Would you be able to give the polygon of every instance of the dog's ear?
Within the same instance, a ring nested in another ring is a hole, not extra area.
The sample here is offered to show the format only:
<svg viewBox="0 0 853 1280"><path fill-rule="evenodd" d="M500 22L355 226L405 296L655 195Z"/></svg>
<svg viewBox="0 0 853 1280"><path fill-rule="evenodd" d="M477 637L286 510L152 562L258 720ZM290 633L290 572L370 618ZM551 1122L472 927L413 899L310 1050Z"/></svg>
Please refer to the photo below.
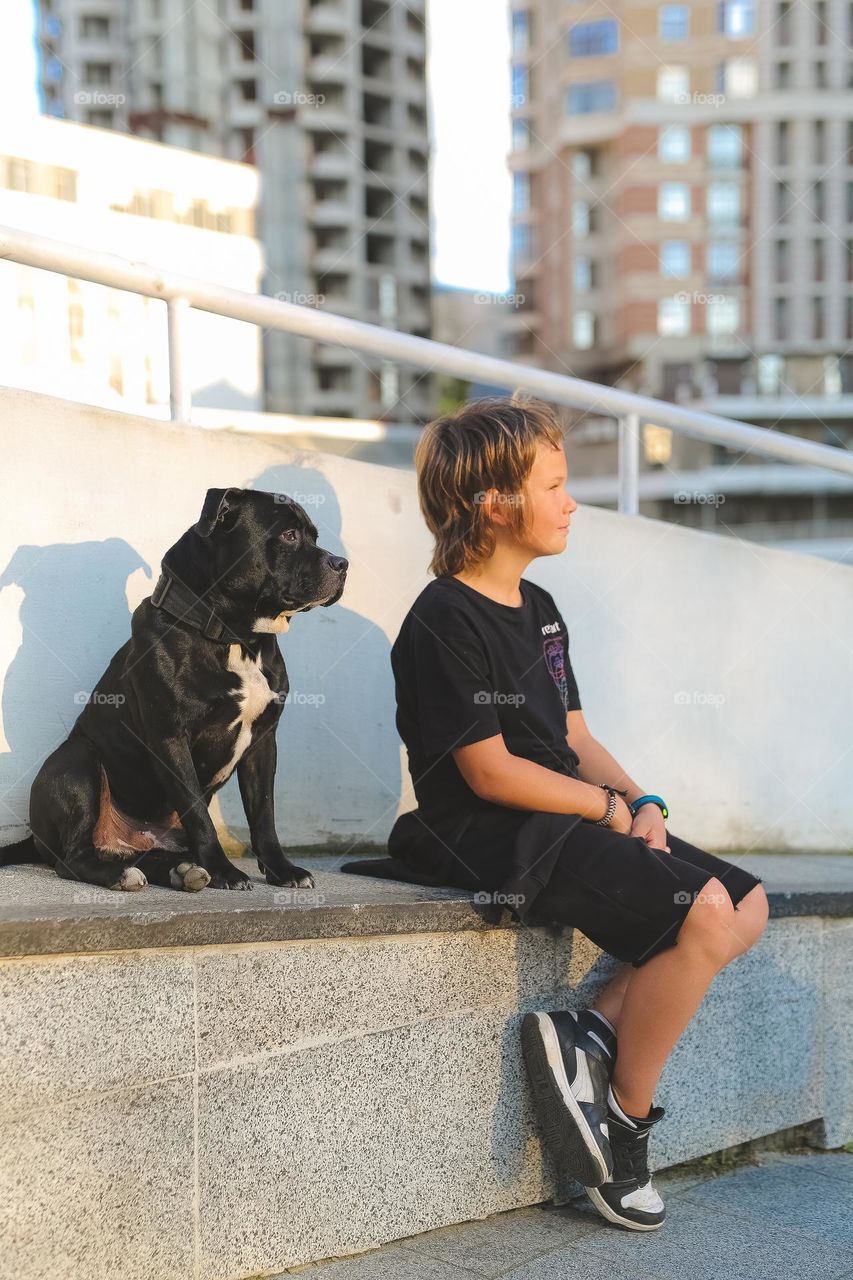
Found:
<svg viewBox="0 0 853 1280"><path fill-rule="evenodd" d="M203 537L209 537L218 523L224 520L240 490L236 488L208 489L200 516L194 527L196 532Z"/></svg>

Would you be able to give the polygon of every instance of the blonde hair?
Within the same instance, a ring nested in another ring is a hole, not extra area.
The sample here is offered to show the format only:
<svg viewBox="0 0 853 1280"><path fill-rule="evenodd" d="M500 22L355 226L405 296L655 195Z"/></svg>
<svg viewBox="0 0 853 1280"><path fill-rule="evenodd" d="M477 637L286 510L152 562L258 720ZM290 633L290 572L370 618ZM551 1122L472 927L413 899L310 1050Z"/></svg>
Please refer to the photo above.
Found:
<svg viewBox="0 0 853 1280"><path fill-rule="evenodd" d="M524 482L530 474L540 442L563 448L563 430L555 411L541 399L516 393L510 397L485 397L468 403L454 413L434 419L423 430L414 453L420 508L436 543L429 568L436 577L451 575L491 557L496 539L483 497L491 487L509 498L506 507L509 526L518 537L525 528Z"/></svg>

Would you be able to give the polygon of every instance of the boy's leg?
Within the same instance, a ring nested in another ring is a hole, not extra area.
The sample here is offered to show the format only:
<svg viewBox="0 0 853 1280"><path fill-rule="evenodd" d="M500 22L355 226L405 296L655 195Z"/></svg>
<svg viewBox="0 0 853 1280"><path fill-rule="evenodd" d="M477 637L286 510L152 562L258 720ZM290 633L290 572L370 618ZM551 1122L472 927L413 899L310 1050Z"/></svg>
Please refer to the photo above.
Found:
<svg viewBox="0 0 853 1280"><path fill-rule="evenodd" d="M618 1028L617 1062L611 1086L622 1109L632 1116L646 1117L652 1105L654 1093L665 1062L700 1004L714 976L732 960L753 945L763 930L768 916L766 893L758 884L735 907L721 882L712 878L693 903L679 931L676 943L628 973L623 1001L614 1018L604 1009L605 1014ZM609 986L602 995L609 998Z"/></svg>

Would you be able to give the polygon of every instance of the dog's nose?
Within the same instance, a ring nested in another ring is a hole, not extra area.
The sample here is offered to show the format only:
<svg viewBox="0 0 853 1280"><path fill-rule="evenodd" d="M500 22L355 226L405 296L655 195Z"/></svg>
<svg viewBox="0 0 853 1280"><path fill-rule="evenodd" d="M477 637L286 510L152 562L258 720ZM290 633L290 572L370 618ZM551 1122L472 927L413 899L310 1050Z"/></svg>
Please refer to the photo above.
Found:
<svg viewBox="0 0 853 1280"><path fill-rule="evenodd" d="M328 562L331 568L337 571L344 572L348 567L348 562L345 558L337 556L328 556Z"/></svg>

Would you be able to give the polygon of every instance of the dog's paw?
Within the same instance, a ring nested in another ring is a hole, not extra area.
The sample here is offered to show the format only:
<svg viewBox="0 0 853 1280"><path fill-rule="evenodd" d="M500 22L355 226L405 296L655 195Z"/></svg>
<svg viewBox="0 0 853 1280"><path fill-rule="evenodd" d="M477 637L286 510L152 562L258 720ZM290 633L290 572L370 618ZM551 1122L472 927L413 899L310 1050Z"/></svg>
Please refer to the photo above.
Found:
<svg viewBox="0 0 853 1280"><path fill-rule="evenodd" d="M253 888L252 882L247 875L235 868L230 868L226 871L215 870L211 873L210 888L221 889L248 890Z"/></svg>
<svg viewBox="0 0 853 1280"><path fill-rule="evenodd" d="M170 870L170 880L174 888L196 893L209 885L211 881L211 875L204 867L186 860Z"/></svg>
<svg viewBox="0 0 853 1280"><path fill-rule="evenodd" d="M265 869L265 878L267 883L276 887L299 888L315 888L315 881L313 875L306 869L294 866L290 866L281 872L274 872L269 869Z"/></svg>
<svg viewBox="0 0 853 1280"><path fill-rule="evenodd" d="M109 887L118 891L135 891L140 890L147 886L148 882L146 877L140 869L135 867L128 867L122 873L118 881Z"/></svg>

